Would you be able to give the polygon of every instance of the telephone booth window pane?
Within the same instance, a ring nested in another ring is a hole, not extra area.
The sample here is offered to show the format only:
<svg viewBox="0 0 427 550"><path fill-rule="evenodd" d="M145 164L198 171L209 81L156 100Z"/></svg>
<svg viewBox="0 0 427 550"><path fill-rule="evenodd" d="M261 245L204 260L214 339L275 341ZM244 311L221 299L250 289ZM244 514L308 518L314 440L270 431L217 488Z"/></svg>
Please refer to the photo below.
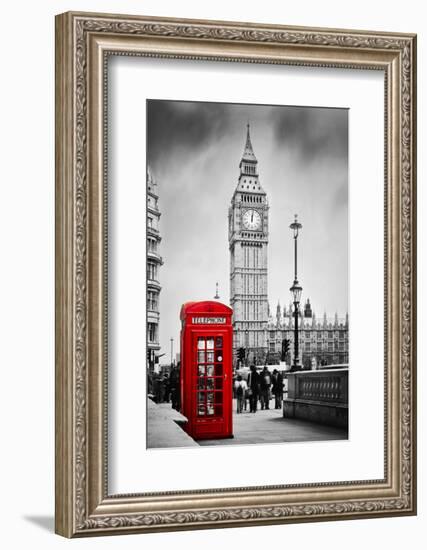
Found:
<svg viewBox="0 0 427 550"><path fill-rule="evenodd" d="M214 415L214 394L212 393L207 393L207 415Z"/></svg>
<svg viewBox="0 0 427 550"><path fill-rule="evenodd" d="M212 378L208 378L207 380L207 384L206 386L208 390L213 390L214 388L214 379Z"/></svg>
<svg viewBox="0 0 427 550"><path fill-rule="evenodd" d="M215 378L215 389L218 390L222 390L223 388L223 379L221 378Z"/></svg>
<svg viewBox="0 0 427 550"><path fill-rule="evenodd" d="M214 360L214 352L212 351L208 351L207 353L206 351L207 362L213 362Z"/></svg>
<svg viewBox="0 0 427 550"><path fill-rule="evenodd" d="M223 346L223 338L221 337L216 337L215 342L215 347L218 348L222 348Z"/></svg>
<svg viewBox="0 0 427 550"><path fill-rule="evenodd" d="M213 376L214 374L214 365L207 365L207 376Z"/></svg>
<svg viewBox="0 0 427 550"><path fill-rule="evenodd" d="M203 377L199 377L198 380L198 389L200 390L204 390L205 388L205 378Z"/></svg>
<svg viewBox="0 0 427 550"><path fill-rule="evenodd" d="M203 392L198 392L197 397L197 402L198 400L197 407L197 413L199 416L203 416L206 414L205 407L205 393Z"/></svg>
<svg viewBox="0 0 427 550"><path fill-rule="evenodd" d="M206 339L207 347L207 349L214 349L214 338L212 337L210 337Z"/></svg>
<svg viewBox="0 0 427 550"><path fill-rule="evenodd" d="M198 372L199 376L204 376L205 374L205 369L204 365L199 365L198 368Z"/></svg>
<svg viewBox="0 0 427 550"><path fill-rule="evenodd" d="M221 405L217 405L216 403L215 408L215 416L222 416L223 412L223 406Z"/></svg>
<svg viewBox="0 0 427 550"><path fill-rule="evenodd" d="M214 403L214 407L215 415L218 416L222 416L223 414L223 392L221 391L217 391L216 393L215 391Z"/></svg>
<svg viewBox="0 0 427 550"><path fill-rule="evenodd" d="M223 354L222 350L217 350L215 353L215 361L220 362L224 361L223 360Z"/></svg>
<svg viewBox="0 0 427 550"><path fill-rule="evenodd" d="M198 354L198 362L205 362L205 352L203 351L199 351Z"/></svg>
<svg viewBox="0 0 427 550"><path fill-rule="evenodd" d="M223 372L223 368L222 364L217 364L215 368L215 375L218 376L222 376Z"/></svg>
<svg viewBox="0 0 427 550"><path fill-rule="evenodd" d="M198 349L205 349L205 339L203 337L199 337L198 340Z"/></svg>

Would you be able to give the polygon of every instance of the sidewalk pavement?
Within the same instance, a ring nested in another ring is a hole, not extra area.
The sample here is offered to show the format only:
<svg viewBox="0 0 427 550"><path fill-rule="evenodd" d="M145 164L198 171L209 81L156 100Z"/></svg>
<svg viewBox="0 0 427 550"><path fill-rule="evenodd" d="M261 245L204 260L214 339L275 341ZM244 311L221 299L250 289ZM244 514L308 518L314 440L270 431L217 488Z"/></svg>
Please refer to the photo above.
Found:
<svg viewBox="0 0 427 550"><path fill-rule="evenodd" d="M263 443L273 443L315 441L342 440L348 439L348 432L344 429L320 424L298 419L283 418L283 413L281 409L259 410L255 413L244 412L240 414L236 414L236 400L233 400L233 428L234 438L195 441L174 421L186 419L181 414L171 408L171 404L165 403L156 405L148 398L148 448L202 446L237 445ZM272 399L270 406L275 403Z"/></svg>
<svg viewBox="0 0 427 550"><path fill-rule="evenodd" d="M234 438L198 441L199 445L205 446L214 445L224 445L295 442L338 440L344 440L348 438L348 432L344 429L320 424L298 419L284 418L282 409L261 410L259 407L256 413L245 412L236 414L236 400L233 400L233 430ZM270 400L270 406L274 406L274 400Z"/></svg>
<svg viewBox="0 0 427 550"><path fill-rule="evenodd" d="M171 407L170 403L157 404L147 397L147 448L186 447L196 447L199 445L175 422L178 421L182 422L187 420L186 417Z"/></svg>

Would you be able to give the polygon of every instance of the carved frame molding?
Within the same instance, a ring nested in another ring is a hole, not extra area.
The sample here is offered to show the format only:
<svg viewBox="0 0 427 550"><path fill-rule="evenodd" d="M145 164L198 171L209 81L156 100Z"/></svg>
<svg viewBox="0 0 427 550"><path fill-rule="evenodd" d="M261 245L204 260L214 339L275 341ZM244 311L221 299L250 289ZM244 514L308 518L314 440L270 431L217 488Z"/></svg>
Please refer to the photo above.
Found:
<svg viewBox="0 0 427 550"><path fill-rule="evenodd" d="M415 402L416 350L416 197L415 193L416 43L415 35L323 29L312 29L226 22L182 20L69 12L56 17L56 405L56 532L66 537L124 533L400 515L416 514L416 443ZM385 479L359 482L333 483L108 496L106 474L107 407L106 400L106 235L105 231L106 131L106 61L109 55L133 55L237 62L291 64L307 66L381 70L385 73L385 180L386 198L385 215L386 349L385 382Z"/></svg>

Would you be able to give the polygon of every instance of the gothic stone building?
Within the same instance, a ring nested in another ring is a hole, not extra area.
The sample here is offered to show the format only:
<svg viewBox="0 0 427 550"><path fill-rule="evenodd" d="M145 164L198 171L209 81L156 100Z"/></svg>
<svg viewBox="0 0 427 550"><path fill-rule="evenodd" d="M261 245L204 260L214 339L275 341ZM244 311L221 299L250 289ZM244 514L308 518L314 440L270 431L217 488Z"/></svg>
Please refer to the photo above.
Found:
<svg viewBox="0 0 427 550"><path fill-rule="evenodd" d="M340 318L337 313L333 318L328 317L325 312L322 318L318 319L313 311L309 300L307 300L303 309L300 314L298 325L299 347L300 360L303 368L310 369L314 366L348 364L349 346L348 332L349 328L348 314ZM288 310L285 305L282 310L278 303L275 318L270 317L268 323L268 363L277 364L280 359L283 339L290 339L290 348L286 363L291 364L293 360L294 346L294 322L293 305L289 305Z"/></svg>
<svg viewBox="0 0 427 550"><path fill-rule="evenodd" d="M149 372L153 372L158 352L160 348L159 341L159 297L161 289L159 281L159 269L163 262L159 252L159 245L161 241L159 226L160 213L158 203L158 196L157 183L148 167L147 174L147 241L146 245L147 249L147 257L146 261L147 273L147 352L148 368Z"/></svg>
<svg viewBox="0 0 427 550"><path fill-rule="evenodd" d="M265 360L267 349L267 334L268 312L267 283L268 215L269 208L266 193L262 188L258 172L258 163L253 150L248 123L246 142L242 158L239 165L239 175L229 209L230 291L230 304L234 311L233 318L234 340L233 344L234 352L241 347L247 350L249 361L261 365Z"/></svg>

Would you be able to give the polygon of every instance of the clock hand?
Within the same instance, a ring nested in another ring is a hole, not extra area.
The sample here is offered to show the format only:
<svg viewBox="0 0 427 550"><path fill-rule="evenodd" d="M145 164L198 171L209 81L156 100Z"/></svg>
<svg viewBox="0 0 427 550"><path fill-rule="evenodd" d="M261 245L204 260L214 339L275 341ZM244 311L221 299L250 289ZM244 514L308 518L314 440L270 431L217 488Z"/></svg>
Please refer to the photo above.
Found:
<svg viewBox="0 0 427 550"><path fill-rule="evenodd" d="M253 223L253 211L251 214L251 223Z"/></svg>

